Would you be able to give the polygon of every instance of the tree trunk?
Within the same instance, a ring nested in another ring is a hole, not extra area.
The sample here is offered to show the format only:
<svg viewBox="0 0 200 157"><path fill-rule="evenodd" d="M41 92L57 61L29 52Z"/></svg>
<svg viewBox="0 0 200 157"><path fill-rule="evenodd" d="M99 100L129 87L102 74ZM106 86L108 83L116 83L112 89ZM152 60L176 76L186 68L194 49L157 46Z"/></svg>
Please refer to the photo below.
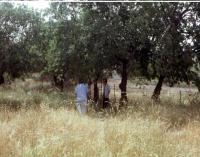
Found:
<svg viewBox="0 0 200 157"><path fill-rule="evenodd" d="M53 77L54 85L60 89L62 92L64 88L64 83L63 79L61 80L60 80L54 75Z"/></svg>
<svg viewBox="0 0 200 157"><path fill-rule="evenodd" d="M94 82L94 100L95 104L98 103L99 97L99 90L98 85L98 81L97 78Z"/></svg>
<svg viewBox="0 0 200 157"><path fill-rule="evenodd" d="M127 102L128 101L127 94L127 81L128 77L127 70L127 62L123 62L122 68L122 72L121 77L122 75L121 83L119 85L120 91L121 89L121 95L120 102L125 102L123 101Z"/></svg>
<svg viewBox="0 0 200 157"><path fill-rule="evenodd" d="M2 73L0 76L0 85L5 83L5 81Z"/></svg>
<svg viewBox="0 0 200 157"><path fill-rule="evenodd" d="M154 90L152 97L152 99L157 100L159 99L160 93L162 89L162 85L165 77L161 75L159 78L158 82Z"/></svg>
<svg viewBox="0 0 200 157"><path fill-rule="evenodd" d="M88 100L91 100L92 98L92 90L91 92L92 88L92 82L89 78L88 82L87 86L88 84Z"/></svg>

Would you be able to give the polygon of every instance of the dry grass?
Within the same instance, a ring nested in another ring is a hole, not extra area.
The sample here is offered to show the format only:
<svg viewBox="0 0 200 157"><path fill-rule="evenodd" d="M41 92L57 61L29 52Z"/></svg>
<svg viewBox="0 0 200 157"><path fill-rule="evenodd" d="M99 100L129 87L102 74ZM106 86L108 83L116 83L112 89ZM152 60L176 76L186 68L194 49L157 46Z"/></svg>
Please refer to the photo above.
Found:
<svg viewBox="0 0 200 157"><path fill-rule="evenodd" d="M34 89L29 85L14 86L0 88L0 157L81 157L172 157L198 157L200 153L200 132L199 109L200 101L198 96L190 96L190 99L186 97L185 100L190 100L183 104L174 99L163 96L162 101L156 104L147 97L139 96L132 96L131 100L126 108L112 110L111 112L103 111L95 113L91 108L87 116L79 116L75 110L72 101L67 101L72 95L66 95L52 89L48 86L49 91ZM42 88L38 84L38 89Z"/></svg>

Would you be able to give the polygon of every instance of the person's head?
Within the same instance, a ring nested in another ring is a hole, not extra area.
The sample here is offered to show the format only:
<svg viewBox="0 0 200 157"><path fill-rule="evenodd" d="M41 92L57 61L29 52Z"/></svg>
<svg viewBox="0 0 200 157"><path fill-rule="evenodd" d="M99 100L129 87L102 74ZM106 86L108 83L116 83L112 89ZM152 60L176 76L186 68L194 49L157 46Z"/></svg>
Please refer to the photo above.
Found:
<svg viewBox="0 0 200 157"><path fill-rule="evenodd" d="M92 84L92 80L90 79L88 79L88 85L91 85Z"/></svg>
<svg viewBox="0 0 200 157"><path fill-rule="evenodd" d="M103 80L103 84L106 85L107 83L107 78L104 78Z"/></svg>
<svg viewBox="0 0 200 157"><path fill-rule="evenodd" d="M83 79L79 78L78 83L80 84L84 83Z"/></svg>

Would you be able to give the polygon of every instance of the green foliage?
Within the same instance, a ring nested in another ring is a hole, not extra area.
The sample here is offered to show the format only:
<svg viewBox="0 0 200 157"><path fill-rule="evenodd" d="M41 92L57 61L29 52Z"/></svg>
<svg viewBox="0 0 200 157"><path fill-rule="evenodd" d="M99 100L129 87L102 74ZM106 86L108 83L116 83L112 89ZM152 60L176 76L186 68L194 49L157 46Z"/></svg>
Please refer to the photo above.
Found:
<svg viewBox="0 0 200 157"><path fill-rule="evenodd" d="M39 57L34 48L38 41L39 31L41 19L40 14L35 12L24 6L14 6L9 3L0 3L0 23L2 24L0 30L1 33L0 36L0 73L1 76L6 72L14 78L19 77L23 74L35 70L32 65L36 62L39 63Z"/></svg>
<svg viewBox="0 0 200 157"><path fill-rule="evenodd" d="M111 75L114 70L123 75L123 68L126 64L126 72L128 77L144 77L148 79L159 77L163 74L165 81L172 85L179 82L187 82L198 75L199 51L199 4L193 3L51 3L50 7L43 15L24 6L20 6L16 7L9 3L1 3L0 8L0 21L2 25L0 29L0 77L6 72L14 78L18 77L28 72L41 71L48 74L54 78L55 85L63 88L64 83L71 79L76 80L81 77L86 81L88 78L95 79L101 78L105 75Z"/></svg>

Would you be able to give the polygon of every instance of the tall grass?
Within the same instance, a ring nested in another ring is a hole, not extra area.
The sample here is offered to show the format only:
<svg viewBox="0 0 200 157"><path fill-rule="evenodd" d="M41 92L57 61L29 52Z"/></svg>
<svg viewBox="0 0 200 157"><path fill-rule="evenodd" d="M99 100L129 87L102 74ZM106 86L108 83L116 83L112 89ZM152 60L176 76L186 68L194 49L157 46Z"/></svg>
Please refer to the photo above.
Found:
<svg viewBox="0 0 200 157"><path fill-rule="evenodd" d="M150 98L141 96L133 96L129 102L128 106L121 108L117 108L117 102L111 111L102 111L96 112L90 108L87 116L81 116L74 110L73 96L69 93L64 94L57 91L47 84L42 86L32 82L32 84L19 84L1 88L0 93L0 157L81 157L172 157L198 157L200 153L200 140L199 99L197 95L193 95L187 103L182 104L178 101L164 96L159 104L152 102Z"/></svg>

